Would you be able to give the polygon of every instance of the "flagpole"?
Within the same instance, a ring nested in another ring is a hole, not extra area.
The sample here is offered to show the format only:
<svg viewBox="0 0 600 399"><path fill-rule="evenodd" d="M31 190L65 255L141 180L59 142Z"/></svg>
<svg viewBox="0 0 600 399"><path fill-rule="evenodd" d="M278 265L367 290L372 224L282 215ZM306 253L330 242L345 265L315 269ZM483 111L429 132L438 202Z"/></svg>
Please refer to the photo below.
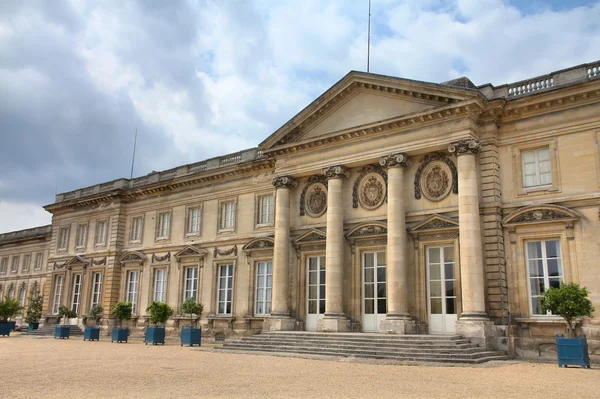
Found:
<svg viewBox="0 0 600 399"><path fill-rule="evenodd" d="M135 156L137 139L137 127L136 129L134 139L133 153L132 158L131 170L130 179L134 178L133 177L133 175Z"/></svg>
<svg viewBox="0 0 600 399"><path fill-rule="evenodd" d="M368 46L367 65L367 72L371 71L370 70L370 39L371 31L370 27L371 17L371 0L369 0L369 4L368 21Z"/></svg>

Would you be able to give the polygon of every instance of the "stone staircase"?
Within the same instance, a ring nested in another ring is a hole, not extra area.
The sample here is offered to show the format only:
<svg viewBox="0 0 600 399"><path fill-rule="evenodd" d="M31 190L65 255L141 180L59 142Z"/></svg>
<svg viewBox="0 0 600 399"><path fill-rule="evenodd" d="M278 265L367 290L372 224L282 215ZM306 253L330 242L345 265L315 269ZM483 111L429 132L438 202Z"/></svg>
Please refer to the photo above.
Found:
<svg viewBox="0 0 600 399"><path fill-rule="evenodd" d="M55 324L47 324L49 325L40 326L38 330L28 331L27 332L26 327L21 333L21 335L28 336L47 336L54 337ZM80 327L75 325L70 326L70 338L75 338L79 339L79 338L83 339L84 332Z"/></svg>
<svg viewBox="0 0 600 399"><path fill-rule="evenodd" d="M482 363L492 360L505 360L510 358L504 351L489 351L457 335L391 335L356 333L322 333L300 332L264 332L257 335L225 342L223 346L215 349L222 351L241 352L286 353L343 357L402 361L435 362L474 364Z"/></svg>

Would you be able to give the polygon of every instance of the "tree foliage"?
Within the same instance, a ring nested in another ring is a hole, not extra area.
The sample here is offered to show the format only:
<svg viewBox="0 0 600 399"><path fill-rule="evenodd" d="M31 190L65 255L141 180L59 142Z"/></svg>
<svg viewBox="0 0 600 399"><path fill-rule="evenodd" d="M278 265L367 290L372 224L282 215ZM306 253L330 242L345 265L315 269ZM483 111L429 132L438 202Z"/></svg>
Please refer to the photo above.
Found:
<svg viewBox="0 0 600 399"><path fill-rule="evenodd" d="M17 299L12 299L7 296L4 300L0 301L0 322L8 322L8 320L16 316L23 308Z"/></svg>
<svg viewBox="0 0 600 399"><path fill-rule="evenodd" d="M130 320L132 315L132 303L128 302L118 302L111 310L112 314L118 319L120 323L120 327L122 327L122 320Z"/></svg>
<svg viewBox="0 0 600 399"><path fill-rule="evenodd" d="M584 317L591 317L594 311L594 307L588 297L589 293L585 287L581 287L575 283L563 284L557 288L551 288L545 291L541 298L541 306L543 311L549 311L564 318L568 325L568 332L570 336L574 336L573 325L576 319Z"/></svg>
<svg viewBox="0 0 600 399"><path fill-rule="evenodd" d="M77 313L69 308L64 306L60 306L59 309L58 316L59 314L59 319L62 318L63 320L63 324L65 324L67 318L75 318L77 317Z"/></svg>
<svg viewBox="0 0 600 399"><path fill-rule="evenodd" d="M99 305L95 305L89 309L87 316L92 319L93 319L96 324L98 323L98 322L101 318L103 311L103 307Z"/></svg>
<svg viewBox="0 0 600 399"><path fill-rule="evenodd" d="M146 311L150 313L150 322L156 326L158 323L163 324L173 315L174 311L165 303L161 302L153 301L151 305L147 307Z"/></svg>
<svg viewBox="0 0 600 399"><path fill-rule="evenodd" d="M194 299L190 297L190 298L185 299L181 306L181 310L182 314L189 314L190 318L190 327L193 327L193 315L201 316L203 312L203 305L200 303L196 303Z"/></svg>
<svg viewBox="0 0 600 399"><path fill-rule="evenodd" d="M25 321L30 324L34 323L38 323L42 316L42 304L43 298L37 292L33 291L32 292L29 297L28 302L26 313Z"/></svg>

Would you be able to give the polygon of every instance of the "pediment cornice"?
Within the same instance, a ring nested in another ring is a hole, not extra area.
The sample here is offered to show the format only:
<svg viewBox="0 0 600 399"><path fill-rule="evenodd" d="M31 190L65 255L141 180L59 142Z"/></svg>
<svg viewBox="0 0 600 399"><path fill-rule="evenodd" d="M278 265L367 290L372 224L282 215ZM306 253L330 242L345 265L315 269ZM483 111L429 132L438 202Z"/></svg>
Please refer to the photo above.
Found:
<svg viewBox="0 0 600 399"><path fill-rule="evenodd" d="M264 153L277 156L309 150L333 143L354 141L366 137L376 137L382 135L420 128L430 125L459 118L470 118L477 121L485 109L485 103L479 99L470 99L444 106L416 112L385 120L330 133L319 137L290 142L283 145L278 145L270 149L263 149ZM289 132L299 137L300 133Z"/></svg>
<svg viewBox="0 0 600 399"><path fill-rule="evenodd" d="M438 214L433 214L417 224L408 231L412 234L427 233L436 231L440 231L457 230L459 227L458 221Z"/></svg>
<svg viewBox="0 0 600 399"><path fill-rule="evenodd" d="M189 245L174 254L174 258L179 261L183 258L199 258L203 259L207 254L208 256L208 251L197 247L193 245Z"/></svg>
<svg viewBox="0 0 600 399"><path fill-rule="evenodd" d="M502 223L504 227L512 227L520 225L559 222L571 224L579 220L580 216L575 212L570 209L563 206L549 204L545 205L533 205L520 208L512 212L503 219Z"/></svg>

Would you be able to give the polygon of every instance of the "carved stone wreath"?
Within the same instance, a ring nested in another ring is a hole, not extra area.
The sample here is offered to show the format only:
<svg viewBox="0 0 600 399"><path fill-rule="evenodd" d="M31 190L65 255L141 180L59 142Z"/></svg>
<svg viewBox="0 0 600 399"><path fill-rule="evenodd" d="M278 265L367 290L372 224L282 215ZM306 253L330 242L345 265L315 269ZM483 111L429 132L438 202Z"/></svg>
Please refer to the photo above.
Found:
<svg viewBox="0 0 600 399"><path fill-rule="evenodd" d="M359 204L364 208L370 210L376 209L383 204L387 197L387 172L379 165L367 165L362 169L360 174L354 183L353 188L353 208L358 208Z"/></svg>
<svg viewBox="0 0 600 399"><path fill-rule="evenodd" d="M309 188L306 195L305 203L305 207L306 213L310 216L314 218L322 216L325 212L327 208L327 189L324 184L320 183L313 183Z"/></svg>
<svg viewBox="0 0 600 399"><path fill-rule="evenodd" d="M420 185L422 193L425 197L431 201L439 201L445 198L450 193L451 187L451 180L452 180L450 167L441 161L433 161L424 168L420 181Z"/></svg>
<svg viewBox="0 0 600 399"><path fill-rule="evenodd" d="M327 177L320 175L314 175L309 178L306 184L303 189L300 197L299 212L300 216L304 216L307 213L312 217L317 217L312 214L307 212L307 208L309 190L313 190L315 184L319 183L325 187L325 195L327 192ZM325 212L326 206L321 214Z"/></svg>
<svg viewBox="0 0 600 399"><path fill-rule="evenodd" d="M439 201L446 197L451 191L456 194L458 193L458 175L456 167L452 161L443 153L432 153L424 156L416 173L414 183L415 199L420 199L424 196L431 201Z"/></svg>
<svg viewBox="0 0 600 399"><path fill-rule="evenodd" d="M385 182L382 176L376 173L370 173L363 178L359 184L359 195L358 197L360 205L364 208L368 210L376 209L382 205L386 197L386 187Z"/></svg>

